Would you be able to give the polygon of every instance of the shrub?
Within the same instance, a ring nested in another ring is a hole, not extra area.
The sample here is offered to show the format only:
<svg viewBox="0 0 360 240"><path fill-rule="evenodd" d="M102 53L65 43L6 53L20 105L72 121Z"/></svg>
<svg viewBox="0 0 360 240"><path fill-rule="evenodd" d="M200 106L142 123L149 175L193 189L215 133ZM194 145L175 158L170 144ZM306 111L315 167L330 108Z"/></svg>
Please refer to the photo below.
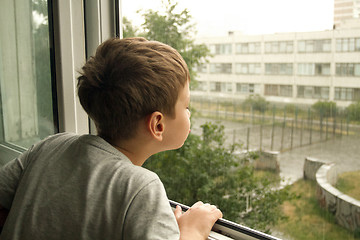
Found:
<svg viewBox="0 0 360 240"><path fill-rule="evenodd" d="M313 104L311 108L315 111L315 113L319 114L319 116L326 117L335 117L336 115L337 108L336 107L336 103L331 101L319 101L314 104Z"/></svg>
<svg viewBox="0 0 360 240"><path fill-rule="evenodd" d="M261 95L251 95L243 102L243 106L247 108L253 107L251 108L256 111L262 112L266 111L267 108L269 103L267 102L265 98L260 96Z"/></svg>

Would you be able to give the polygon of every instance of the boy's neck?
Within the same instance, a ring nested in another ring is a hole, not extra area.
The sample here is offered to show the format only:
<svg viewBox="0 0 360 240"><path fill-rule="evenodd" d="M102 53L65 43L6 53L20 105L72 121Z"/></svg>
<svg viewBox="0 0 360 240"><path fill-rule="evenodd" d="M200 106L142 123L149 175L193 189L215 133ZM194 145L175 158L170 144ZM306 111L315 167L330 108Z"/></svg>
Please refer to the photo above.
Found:
<svg viewBox="0 0 360 240"><path fill-rule="evenodd" d="M126 147L122 146L113 145L116 149L125 155L133 164L138 166L142 166L148 157L151 157L144 154L143 154L138 151L133 150Z"/></svg>

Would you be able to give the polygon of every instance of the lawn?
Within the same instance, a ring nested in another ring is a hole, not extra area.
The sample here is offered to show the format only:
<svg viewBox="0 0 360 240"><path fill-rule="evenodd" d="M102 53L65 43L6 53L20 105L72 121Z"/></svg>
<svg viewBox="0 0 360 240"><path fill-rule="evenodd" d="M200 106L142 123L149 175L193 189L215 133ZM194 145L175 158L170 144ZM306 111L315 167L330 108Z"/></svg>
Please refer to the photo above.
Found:
<svg viewBox="0 0 360 240"><path fill-rule="evenodd" d="M360 171L355 171L351 172L346 172L339 175L336 187L338 190L358 200L360 200Z"/></svg>
<svg viewBox="0 0 360 240"><path fill-rule="evenodd" d="M283 204L282 208L286 217L286 218L277 225L275 229L290 237L282 239L301 240L349 240L360 239L359 233L356 234L345 229L335 223L335 218L328 212L320 208L316 198L316 187L315 182L307 180L300 180L291 186L291 191L297 193L299 197Z"/></svg>

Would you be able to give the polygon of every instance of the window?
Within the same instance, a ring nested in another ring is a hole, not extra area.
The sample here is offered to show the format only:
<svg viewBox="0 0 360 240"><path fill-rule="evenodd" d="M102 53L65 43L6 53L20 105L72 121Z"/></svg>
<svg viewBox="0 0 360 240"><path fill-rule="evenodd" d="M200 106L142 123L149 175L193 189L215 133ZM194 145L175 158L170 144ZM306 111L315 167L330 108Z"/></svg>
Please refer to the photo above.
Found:
<svg viewBox="0 0 360 240"><path fill-rule="evenodd" d="M279 85L269 84L265 84L265 95L270 96L277 96L288 97L292 97L292 86L290 85Z"/></svg>
<svg viewBox="0 0 360 240"><path fill-rule="evenodd" d="M208 89L208 82L202 81L198 81L196 87L196 89L194 90L199 91L206 92Z"/></svg>
<svg viewBox="0 0 360 240"><path fill-rule="evenodd" d="M232 64L230 63L211 63L210 66L210 73L224 73L228 74L232 73Z"/></svg>
<svg viewBox="0 0 360 240"><path fill-rule="evenodd" d="M298 41L298 52L301 53L321 52L330 52L331 50L331 40L329 39L323 39L319 40L302 40Z"/></svg>
<svg viewBox="0 0 360 240"><path fill-rule="evenodd" d="M349 88L339 87L335 87L335 100L350 101L359 101L360 99L360 88Z"/></svg>
<svg viewBox="0 0 360 240"><path fill-rule="evenodd" d="M251 43L237 43L236 46L236 54L260 54L261 52L261 46L260 42L255 42Z"/></svg>
<svg viewBox="0 0 360 240"><path fill-rule="evenodd" d="M270 3L271 1L262 0L262 4L257 6L258 1L240 1L232 0L226 3L208 4L184 1L179 1L179 10L188 9L196 26L195 42L207 45L213 55L206 58L208 67L202 66L197 67L197 75L194 79L199 82L197 90L193 92L192 105L199 113L198 117L193 113L193 134L198 131L200 138L202 130L200 126L206 122L225 125L225 144L232 143L241 144L243 148L279 151L280 175L296 180L303 179L303 161L295 165L293 160L289 158L280 159L285 155L301 155L304 160L307 156L336 162L343 167L344 157L337 152L345 151L345 144L339 144L335 151L330 142L340 140L335 137L342 133L342 140L352 145L351 139L357 140L358 130L353 132L352 124L359 125L357 121L350 120L349 136L346 136L346 125L345 109L355 101L360 100L359 59L357 54L360 50L360 33L349 25L333 28L332 18L328 18L329 25L316 29L316 25L326 17L320 15L324 13L331 15L334 10L334 1L324 1L321 5L316 2L291 1L292 9L288 6ZM320 101L335 102L338 110L336 117L329 113L325 123L325 116L316 115L317 110L311 106ZM198 188L207 196L198 198L203 201L211 194L207 191L214 179L207 177L202 178ZM328 236L329 231L321 226L327 226L328 222L322 222L318 227L300 232L327 233L313 238L336 239ZM195 154L187 150L189 158L184 157L179 165L187 165L187 169L192 168ZM199 167L199 173L204 173L215 168L210 159ZM245 210L251 209L251 196L244 196ZM180 180L178 187L171 187L176 190L181 188L186 190L190 188ZM197 176L191 175L189 183L196 185ZM293 213L289 218L289 223L300 217ZM216 198L222 201L230 196L226 193ZM316 8L316 16L308 23L312 11ZM292 15L297 15L298 24L293 24ZM337 237L342 239L353 239L354 232L350 232L351 237ZM285 31L280 30L287 25L293 26ZM352 146L351 155L358 156ZM278 23L278 30L269 30ZM255 18L246 19L247 12ZM237 17L227 24L232 15ZM174 181L177 176L173 176L168 182ZM254 7L247 8L243 2ZM208 14L207 18L202 18L202 14ZM222 178L217 177L214 185ZM125 8L124 17L129 13ZM348 169L356 167L352 163ZM259 21L259 15L265 21ZM179 171L179 175L183 177L183 172ZM228 206L235 207L235 202ZM288 236L295 239L299 236ZM310 239L310 236L305 236L304 239ZM141 6L145 9L153 7ZM275 18L279 22L271 22ZM336 0L335 7L340 3ZM244 222L248 216L243 216ZM163 40L167 37L166 31ZM195 156L200 159L200 155Z"/></svg>
<svg viewBox="0 0 360 240"><path fill-rule="evenodd" d="M202 73L207 73L207 64L201 64L197 65L195 69L197 71L195 72Z"/></svg>
<svg viewBox="0 0 360 240"><path fill-rule="evenodd" d="M336 63L336 75L339 76L360 76L360 63Z"/></svg>
<svg viewBox="0 0 360 240"><path fill-rule="evenodd" d="M293 53L293 41L280 41L276 42L276 41L274 42L265 42L265 53Z"/></svg>
<svg viewBox="0 0 360 240"><path fill-rule="evenodd" d="M265 63L265 74L268 75L292 75L293 73L293 64L291 63Z"/></svg>
<svg viewBox="0 0 360 240"><path fill-rule="evenodd" d="M330 63L299 63L298 66L298 75L311 76L329 76L330 74Z"/></svg>
<svg viewBox="0 0 360 240"><path fill-rule="evenodd" d="M55 91L52 90L53 78L51 71L51 64L49 24L49 16L46 5L48 1L43 1L45 8L36 8L34 1L23 1L23 4L16 4L12 1L1 2L0 13L0 22L2 22L0 29L0 89L1 93L0 106L0 143L6 145L17 146L23 149L29 147L35 142L51 134L57 132L57 119L54 108Z"/></svg>
<svg viewBox="0 0 360 240"><path fill-rule="evenodd" d="M319 99L329 100L329 87L325 87L307 86L297 86L297 97L300 98Z"/></svg>
<svg viewBox="0 0 360 240"><path fill-rule="evenodd" d="M339 38L341 39L336 39L336 51L339 52L353 52L360 51L360 38Z"/></svg>
<svg viewBox="0 0 360 240"><path fill-rule="evenodd" d="M257 75L261 73L261 64L259 63L236 63L235 66L235 73L240 74L257 74Z"/></svg>
<svg viewBox="0 0 360 240"><path fill-rule="evenodd" d="M214 44L209 46L211 54L220 55L228 55L232 54L232 45L230 44Z"/></svg>
<svg viewBox="0 0 360 240"><path fill-rule="evenodd" d="M259 84L243 83L236 83L236 93L241 94L260 94L260 86Z"/></svg>

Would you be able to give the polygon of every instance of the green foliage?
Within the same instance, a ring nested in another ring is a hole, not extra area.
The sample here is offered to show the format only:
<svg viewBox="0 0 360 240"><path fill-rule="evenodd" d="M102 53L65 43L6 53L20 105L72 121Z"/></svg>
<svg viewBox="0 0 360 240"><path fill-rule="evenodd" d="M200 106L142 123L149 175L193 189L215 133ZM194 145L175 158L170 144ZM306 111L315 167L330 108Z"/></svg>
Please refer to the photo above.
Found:
<svg viewBox="0 0 360 240"><path fill-rule="evenodd" d="M289 197L287 189L279 190L274 189L275 184L274 180L270 180L265 177L263 178L254 176L254 169L250 163L255 154L242 156L234 153L239 146L233 145L225 147L224 126L207 123L202 125L203 135L201 136L190 134L187 140L182 148L176 150L163 152L153 156L145 163L145 167L157 173L163 182L165 186L169 198L183 203L187 205L191 205L199 200L217 205L222 211L225 218L248 226L263 231L268 231L270 225L275 224L281 217L279 207L282 202Z"/></svg>
<svg viewBox="0 0 360 240"><path fill-rule="evenodd" d="M349 120L354 121L360 121L360 101L356 101L358 102L353 103L346 108L346 112L348 113Z"/></svg>
<svg viewBox="0 0 360 240"><path fill-rule="evenodd" d="M337 108L336 107L336 103L331 101L319 101L315 103L310 107L320 116L325 117L335 117L336 115Z"/></svg>
<svg viewBox="0 0 360 240"><path fill-rule="evenodd" d="M266 111L267 108L269 103L265 100L265 98L257 94L258 95L251 95L243 102L243 106L246 108L251 108L256 111L262 112Z"/></svg>
<svg viewBox="0 0 360 240"><path fill-rule="evenodd" d="M195 67L206 61L206 57L210 55L210 51L205 44L194 44L195 25L191 23L192 17L187 9L181 11L177 11L177 3L174 3L170 0L162 2L165 9L164 13L150 9L143 12L142 15L145 21L142 25L141 33L138 33L137 28L131 26L131 23L126 19L123 20L125 26L123 30L125 36L142 36L150 40L154 40L162 42L171 46L179 52L186 62L188 66L191 78L193 83L196 83L196 79ZM192 89L194 84L191 85Z"/></svg>

